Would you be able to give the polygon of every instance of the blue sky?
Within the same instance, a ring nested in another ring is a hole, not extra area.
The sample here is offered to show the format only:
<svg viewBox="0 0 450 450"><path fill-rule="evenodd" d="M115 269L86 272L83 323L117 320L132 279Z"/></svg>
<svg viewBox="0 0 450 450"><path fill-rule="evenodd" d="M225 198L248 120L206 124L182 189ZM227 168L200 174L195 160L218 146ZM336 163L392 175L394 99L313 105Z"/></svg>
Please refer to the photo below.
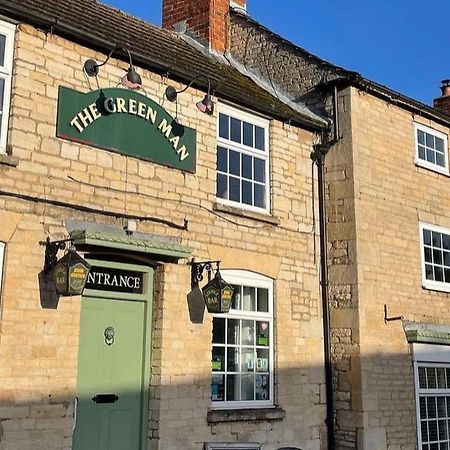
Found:
<svg viewBox="0 0 450 450"><path fill-rule="evenodd" d="M440 95L439 85L442 79L450 78L450 31L449 0L429 0L425 2L416 0L247 0L248 9L251 16L263 25L287 39L326 60L350 70L354 70L368 78L427 104L432 104L432 99ZM102 1L157 25L161 24L162 0L102 0Z"/></svg>

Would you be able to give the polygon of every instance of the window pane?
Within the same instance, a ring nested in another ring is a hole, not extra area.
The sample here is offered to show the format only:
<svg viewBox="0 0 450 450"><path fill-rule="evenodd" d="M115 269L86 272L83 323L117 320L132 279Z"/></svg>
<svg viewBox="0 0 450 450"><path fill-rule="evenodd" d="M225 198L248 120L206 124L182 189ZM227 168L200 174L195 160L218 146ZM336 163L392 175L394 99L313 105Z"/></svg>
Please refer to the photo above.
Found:
<svg viewBox="0 0 450 450"><path fill-rule="evenodd" d="M242 181L242 203L250 205L254 204L253 203L253 192L252 185L251 183L246 181Z"/></svg>
<svg viewBox="0 0 450 450"><path fill-rule="evenodd" d="M5 79L1 78L0 79L0 113L3 113L4 97L5 83Z"/></svg>
<svg viewBox="0 0 450 450"><path fill-rule="evenodd" d="M230 139L235 142L240 143L241 143L241 121L232 117L231 118L231 135Z"/></svg>
<svg viewBox="0 0 450 450"><path fill-rule="evenodd" d="M219 115L219 135L220 137L225 139L229 139L229 116L226 115L221 113Z"/></svg>
<svg viewBox="0 0 450 450"><path fill-rule="evenodd" d="M417 131L418 135L418 143L424 145L425 143L425 133L423 131L419 130Z"/></svg>
<svg viewBox="0 0 450 450"><path fill-rule="evenodd" d="M443 261L442 258L442 254L441 250L435 249L433 251L433 260L434 264L437 264L442 265Z"/></svg>
<svg viewBox="0 0 450 450"><path fill-rule="evenodd" d="M224 368L225 358L225 347L213 347L212 353L212 357L211 366L213 372L216 371L224 371L225 367Z"/></svg>
<svg viewBox="0 0 450 450"><path fill-rule="evenodd" d="M217 170L226 173L228 172L228 160L227 149L222 147L218 147L217 150Z"/></svg>
<svg viewBox="0 0 450 450"><path fill-rule="evenodd" d="M450 252L443 252L444 265L446 266L450 266Z"/></svg>
<svg viewBox="0 0 450 450"><path fill-rule="evenodd" d="M434 271L435 281L443 282L443 269L440 267L436 267L438 266L434 267Z"/></svg>
<svg viewBox="0 0 450 450"><path fill-rule="evenodd" d="M444 269L444 276L445 280L443 280L447 283L450 283L450 269Z"/></svg>
<svg viewBox="0 0 450 450"><path fill-rule="evenodd" d="M0 35L0 66L4 67L5 65L5 56L6 40L6 36L4 35Z"/></svg>
<svg viewBox="0 0 450 450"><path fill-rule="evenodd" d="M268 400L269 398L269 376L267 375L256 375L255 380L255 392L256 400Z"/></svg>
<svg viewBox="0 0 450 450"><path fill-rule="evenodd" d="M254 195L255 199L254 200L254 205L258 207L264 208L266 203L265 200L265 187L257 184L255 184L254 187L255 192Z"/></svg>
<svg viewBox="0 0 450 450"><path fill-rule="evenodd" d="M436 164L437 164L442 167L445 167L445 159L444 154L440 153L437 153L435 154L436 158Z"/></svg>
<svg viewBox="0 0 450 450"><path fill-rule="evenodd" d="M426 245L431 245L431 231L429 230L424 229L423 231L424 243Z"/></svg>
<svg viewBox="0 0 450 450"><path fill-rule="evenodd" d="M255 341L254 339L255 333L254 326L255 324L253 320L242 320L242 345L254 345Z"/></svg>
<svg viewBox="0 0 450 450"><path fill-rule="evenodd" d="M236 285L232 285L233 291L232 301L231 306L232 309L241 309L241 286Z"/></svg>
<svg viewBox="0 0 450 450"><path fill-rule="evenodd" d="M239 370L239 352L238 348L232 347L228 347L227 352L227 371L230 372L238 372Z"/></svg>
<svg viewBox="0 0 450 450"><path fill-rule="evenodd" d="M237 375L227 375L227 387L226 400L229 401L240 400L239 389L239 379Z"/></svg>
<svg viewBox="0 0 450 450"><path fill-rule="evenodd" d="M217 197L225 199L227 199L228 194L228 190L227 186L228 182L228 177L224 175L221 174L217 174Z"/></svg>
<svg viewBox="0 0 450 450"><path fill-rule="evenodd" d="M426 152L425 147L419 145L418 148L418 154L420 159L426 160Z"/></svg>
<svg viewBox="0 0 450 450"><path fill-rule="evenodd" d="M433 150L427 149L427 156L426 158L428 162L435 163L435 152Z"/></svg>
<svg viewBox="0 0 450 450"><path fill-rule="evenodd" d="M445 234L442 235L442 240L443 248L447 250L450 250L450 236Z"/></svg>
<svg viewBox="0 0 450 450"><path fill-rule="evenodd" d="M243 348L242 351L242 357L241 372L254 372L255 370L255 358L254 349L252 348Z"/></svg>
<svg viewBox="0 0 450 450"><path fill-rule="evenodd" d="M269 310L269 302L268 289L258 288L257 291L257 311L262 312L268 312Z"/></svg>
<svg viewBox="0 0 450 450"><path fill-rule="evenodd" d="M248 311L255 311L256 309L256 289L253 287L244 286L243 297L243 305L242 309Z"/></svg>
<svg viewBox="0 0 450 450"><path fill-rule="evenodd" d="M240 180L236 178L230 176L229 181L229 200L235 201L236 202L240 202Z"/></svg>
<svg viewBox="0 0 450 450"><path fill-rule="evenodd" d="M423 367L419 367L418 369L419 383L419 387L422 388L426 388L426 379L425 368Z"/></svg>
<svg viewBox="0 0 450 450"><path fill-rule="evenodd" d="M224 375L213 375L212 377L211 388L211 397L212 401L223 401L224 397Z"/></svg>
<svg viewBox="0 0 450 450"><path fill-rule="evenodd" d="M265 150L265 131L263 128L256 126L255 127L255 147L260 150Z"/></svg>
<svg viewBox="0 0 450 450"><path fill-rule="evenodd" d="M426 279L432 280L434 279L433 270L433 266L426 264L425 267Z"/></svg>
<svg viewBox="0 0 450 450"><path fill-rule="evenodd" d="M235 175L239 176L241 172L240 171L240 153L230 150L229 153L229 173Z"/></svg>
<svg viewBox="0 0 450 450"><path fill-rule="evenodd" d="M440 248L441 246L441 233L436 232L432 232L432 238L433 246L436 247Z"/></svg>
<svg viewBox="0 0 450 450"><path fill-rule="evenodd" d="M254 400L254 376L252 375L243 375L241 378L241 400L243 401Z"/></svg>
<svg viewBox="0 0 450 450"><path fill-rule="evenodd" d="M264 321L258 321L257 324L257 334L258 332L257 341L257 345L262 346L269 346L269 333L270 329L269 327L269 323Z"/></svg>
<svg viewBox="0 0 450 450"><path fill-rule="evenodd" d="M254 180L263 183L265 182L265 161L257 158L255 158L254 161Z"/></svg>
<svg viewBox="0 0 450 450"><path fill-rule="evenodd" d="M252 166L253 158L250 156L243 154L242 155L242 176L243 178L252 179Z"/></svg>
<svg viewBox="0 0 450 450"><path fill-rule="evenodd" d="M269 370L269 349L264 349L258 348L257 350L256 371L259 372L268 372Z"/></svg>
<svg viewBox="0 0 450 450"><path fill-rule="evenodd" d="M228 325L227 332L228 344L239 344L239 320L237 319L228 319L227 322L227 327Z"/></svg>
<svg viewBox="0 0 450 450"><path fill-rule="evenodd" d="M436 150L437 150L441 153L445 152L444 151L444 140L440 138L436 137L435 136L435 140Z"/></svg>
<svg viewBox="0 0 450 450"><path fill-rule="evenodd" d="M429 147L433 148L435 147L434 142L434 136L430 134L426 133L426 146Z"/></svg>
<svg viewBox="0 0 450 450"><path fill-rule="evenodd" d="M250 147L253 147L253 130L254 128L252 124L245 122L243 122L243 144Z"/></svg>
<svg viewBox="0 0 450 450"><path fill-rule="evenodd" d="M434 262L432 260L432 252L430 247L425 247L424 250L425 261L430 263Z"/></svg>
<svg viewBox="0 0 450 450"><path fill-rule="evenodd" d="M216 343L224 344L225 342L225 319L215 317L213 318L212 341L214 344L218 344Z"/></svg>

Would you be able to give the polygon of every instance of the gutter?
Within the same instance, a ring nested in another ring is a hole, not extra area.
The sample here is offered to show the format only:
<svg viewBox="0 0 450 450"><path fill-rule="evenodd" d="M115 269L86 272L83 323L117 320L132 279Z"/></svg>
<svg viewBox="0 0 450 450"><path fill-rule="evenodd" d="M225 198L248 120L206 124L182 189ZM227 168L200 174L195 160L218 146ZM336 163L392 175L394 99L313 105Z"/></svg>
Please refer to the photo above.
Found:
<svg viewBox="0 0 450 450"><path fill-rule="evenodd" d="M120 42L110 40L82 29L75 27L69 23L60 20L54 17L32 11L21 6L15 4L8 0L0 0L0 13L35 25L44 27L46 29L59 32L62 36L69 37L84 45L89 48L98 49L107 53ZM185 72L172 66L169 67L166 62L160 60L149 56L135 50L130 49L133 61L143 68L150 69L161 74L167 74L170 68L171 78L179 82L187 83L197 75L195 74L190 75ZM302 119L296 119L292 122L316 132L326 129L327 125L325 121L319 117L309 117L286 103L278 99L282 103L295 111L299 115L303 115ZM271 112L269 107L266 110L262 109L258 112L265 114L282 121L288 120L286 116ZM223 93L218 92L224 100L226 100L236 103L240 100ZM207 86L200 83L193 83L194 87L205 89ZM123 61L127 62L129 60L124 57Z"/></svg>

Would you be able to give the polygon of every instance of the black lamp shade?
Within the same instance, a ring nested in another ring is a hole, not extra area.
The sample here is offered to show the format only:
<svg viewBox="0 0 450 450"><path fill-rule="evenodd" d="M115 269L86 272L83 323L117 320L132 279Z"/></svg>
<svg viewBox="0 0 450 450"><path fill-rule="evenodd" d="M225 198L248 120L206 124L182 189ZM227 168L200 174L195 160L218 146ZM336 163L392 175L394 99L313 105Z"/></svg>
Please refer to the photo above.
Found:
<svg viewBox="0 0 450 450"><path fill-rule="evenodd" d="M135 71L133 67L129 66L127 73L121 80L122 85L130 89L140 89L142 86L142 80L139 74Z"/></svg>
<svg viewBox="0 0 450 450"><path fill-rule="evenodd" d="M214 111L214 105L212 100L210 94L206 94L203 100L197 103L196 105L199 110L203 113L210 115L212 115Z"/></svg>
<svg viewBox="0 0 450 450"><path fill-rule="evenodd" d="M61 296L68 296L81 295L84 289L90 268L90 265L79 255L71 248L61 259L57 261L52 270L52 276L57 293Z"/></svg>

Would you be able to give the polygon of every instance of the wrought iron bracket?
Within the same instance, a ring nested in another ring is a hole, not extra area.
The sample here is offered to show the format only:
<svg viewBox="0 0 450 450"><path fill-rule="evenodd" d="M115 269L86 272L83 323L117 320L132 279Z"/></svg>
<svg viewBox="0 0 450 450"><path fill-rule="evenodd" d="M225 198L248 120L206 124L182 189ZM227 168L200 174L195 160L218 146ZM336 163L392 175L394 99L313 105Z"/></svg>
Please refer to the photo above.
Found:
<svg viewBox="0 0 450 450"><path fill-rule="evenodd" d="M193 258L188 264L191 265L191 290L202 281L204 277L203 273L204 273L205 269L208 275L208 282L211 281L213 272L213 265L216 264L216 271L220 270L219 269L220 261L217 260L213 261L209 261L195 262Z"/></svg>
<svg viewBox="0 0 450 450"><path fill-rule="evenodd" d="M57 254L59 250L65 250L67 242L71 242L74 241L70 238L62 240L56 241L50 241L50 237L47 237L46 241L40 241L39 244L41 245L45 245L45 250L44 269L43 267L44 273L48 273L56 262L57 260Z"/></svg>
<svg viewBox="0 0 450 450"><path fill-rule="evenodd" d="M393 321L399 321L404 319L404 316L398 316L388 317L388 311L386 303L384 306L384 321L385 323Z"/></svg>

